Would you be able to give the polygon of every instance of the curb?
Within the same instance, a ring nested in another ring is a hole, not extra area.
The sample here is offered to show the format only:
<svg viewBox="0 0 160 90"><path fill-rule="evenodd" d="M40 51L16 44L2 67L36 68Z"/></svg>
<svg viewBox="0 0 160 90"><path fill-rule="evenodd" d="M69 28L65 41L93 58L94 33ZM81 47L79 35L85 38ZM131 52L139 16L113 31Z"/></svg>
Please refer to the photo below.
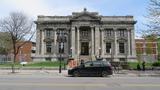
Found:
<svg viewBox="0 0 160 90"><path fill-rule="evenodd" d="M58 67L15 67L15 70L58 70L60 68ZM9 67L0 67L0 70L11 70L13 68ZM63 68L62 70L64 70Z"/></svg>

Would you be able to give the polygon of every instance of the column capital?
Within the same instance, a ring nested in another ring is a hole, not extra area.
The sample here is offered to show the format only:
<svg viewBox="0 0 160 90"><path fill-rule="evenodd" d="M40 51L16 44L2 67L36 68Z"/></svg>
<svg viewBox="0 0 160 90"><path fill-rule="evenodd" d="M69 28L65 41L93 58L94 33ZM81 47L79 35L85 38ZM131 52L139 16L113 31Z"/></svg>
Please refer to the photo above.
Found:
<svg viewBox="0 0 160 90"><path fill-rule="evenodd" d="M75 26L72 26L71 29L72 30L74 31L75 30Z"/></svg>
<svg viewBox="0 0 160 90"><path fill-rule="evenodd" d="M128 27L127 30L134 30L134 27Z"/></svg>
<svg viewBox="0 0 160 90"><path fill-rule="evenodd" d="M74 27L78 28L77 29L79 29L81 26L78 25Z"/></svg>
<svg viewBox="0 0 160 90"><path fill-rule="evenodd" d="M100 27L100 30L103 31L104 31L105 28L104 27Z"/></svg>
<svg viewBox="0 0 160 90"><path fill-rule="evenodd" d="M92 29L96 26L90 26L91 30Z"/></svg>
<svg viewBox="0 0 160 90"><path fill-rule="evenodd" d="M54 27L51 29L56 30L57 30L57 27Z"/></svg>
<svg viewBox="0 0 160 90"><path fill-rule="evenodd" d="M113 30L116 31L117 29L117 27L113 27Z"/></svg>

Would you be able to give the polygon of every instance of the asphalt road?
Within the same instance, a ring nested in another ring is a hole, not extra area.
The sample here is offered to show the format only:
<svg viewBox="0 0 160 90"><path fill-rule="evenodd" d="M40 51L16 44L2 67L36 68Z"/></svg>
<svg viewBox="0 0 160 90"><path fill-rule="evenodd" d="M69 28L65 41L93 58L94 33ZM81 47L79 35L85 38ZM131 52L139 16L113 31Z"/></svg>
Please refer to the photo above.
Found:
<svg viewBox="0 0 160 90"><path fill-rule="evenodd" d="M160 90L160 78L158 77L116 77L112 76L104 78L100 77L63 77L65 76L59 77L39 75L0 75L0 90Z"/></svg>

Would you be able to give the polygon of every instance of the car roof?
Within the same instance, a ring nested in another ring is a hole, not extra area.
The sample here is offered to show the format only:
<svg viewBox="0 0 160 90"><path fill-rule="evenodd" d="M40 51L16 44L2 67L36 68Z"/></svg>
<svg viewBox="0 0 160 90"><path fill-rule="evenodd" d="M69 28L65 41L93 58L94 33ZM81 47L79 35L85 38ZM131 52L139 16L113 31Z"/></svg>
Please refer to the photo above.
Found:
<svg viewBox="0 0 160 90"><path fill-rule="evenodd" d="M97 60L95 61L88 61L84 63L93 62L107 62L109 61Z"/></svg>

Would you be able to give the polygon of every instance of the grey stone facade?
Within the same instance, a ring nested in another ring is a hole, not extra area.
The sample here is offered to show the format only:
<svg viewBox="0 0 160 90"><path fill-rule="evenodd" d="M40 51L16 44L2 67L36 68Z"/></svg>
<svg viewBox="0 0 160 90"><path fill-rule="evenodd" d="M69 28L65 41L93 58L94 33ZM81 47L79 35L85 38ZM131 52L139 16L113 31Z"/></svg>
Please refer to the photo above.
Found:
<svg viewBox="0 0 160 90"><path fill-rule="evenodd" d="M34 61L44 60L42 61L44 61L48 59L51 60L56 60L59 56L59 46L57 42L57 32L60 30L66 33L67 37L67 41L64 45L64 52L62 56L66 59L71 58L71 57L78 61L82 59L87 60L95 60L97 56L98 57L105 58L106 60L115 61L135 61L136 59L135 43L134 32L134 26L135 22L133 16L104 16L100 15L99 16L97 12L90 12L85 9L81 12L73 12L72 15L66 16L38 16L38 18L35 22L37 26L36 35L36 54L34 58L33 57Z"/></svg>

